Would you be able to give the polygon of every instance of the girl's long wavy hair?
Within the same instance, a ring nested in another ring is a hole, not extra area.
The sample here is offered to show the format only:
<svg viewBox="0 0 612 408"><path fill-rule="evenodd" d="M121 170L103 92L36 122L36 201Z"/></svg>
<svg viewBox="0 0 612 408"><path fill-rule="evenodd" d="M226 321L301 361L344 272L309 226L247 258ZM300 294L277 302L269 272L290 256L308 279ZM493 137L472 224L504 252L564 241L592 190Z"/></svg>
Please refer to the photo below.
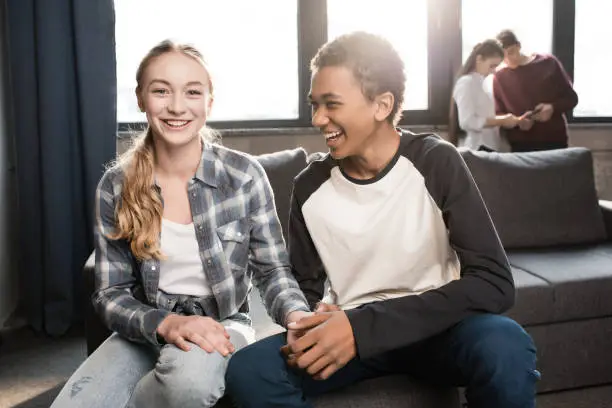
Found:
<svg viewBox="0 0 612 408"><path fill-rule="evenodd" d="M468 57L456 75L456 80L458 80L461 76L466 75L475 70L476 66L477 57L480 56L485 59L496 57L504 58L504 51L499 41L492 39L488 39L475 45ZM459 124L457 106L453 97L451 94L448 131L448 139L452 144L457 145L461 130Z"/></svg>
<svg viewBox="0 0 612 408"><path fill-rule="evenodd" d="M125 239L129 242L132 253L138 260L149 259L163 259L159 241L163 209L162 200L156 189L154 176L155 152L152 130L149 126L140 136L136 137L131 147L119 157L114 166L120 168L124 176L120 201L115 207L116 230L110 239ZM175 43L166 39L151 49L141 62L136 73L137 88L136 93L140 92L144 84L142 83L145 71L155 58L170 52L179 52L194 59L203 64L208 74L209 97L213 98L213 87L210 72L201 53L191 45ZM212 129L205 127L200 132L203 141L207 140L213 142L217 140L218 136Z"/></svg>

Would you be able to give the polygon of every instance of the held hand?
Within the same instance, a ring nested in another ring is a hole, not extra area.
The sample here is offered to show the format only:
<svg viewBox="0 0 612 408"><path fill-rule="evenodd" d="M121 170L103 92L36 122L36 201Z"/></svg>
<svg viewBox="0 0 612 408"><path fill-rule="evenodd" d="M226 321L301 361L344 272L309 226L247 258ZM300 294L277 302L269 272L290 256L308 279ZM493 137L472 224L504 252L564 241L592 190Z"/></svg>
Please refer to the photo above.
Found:
<svg viewBox="0 0 612 408"><path fill-rule="evenodd" d="M304 318L311 317L314 313L310 312L300 311L295 311L288 314L286 320L287 326L288 324L298 322ZM300 337L304 335L306 331L302 330L296 330L288 328L287 333L287 343L291 343L296 341Z"/></svg>
<svg viewBox="0 0 612 408"><path fill-rule="evenodd" d="M501 126L505 128L513 128L519 124L520 120L519 118L512 114L501 115L503 116L499 117L500 121L501 119Z"/></svg>
<svg viewBox="0 0 612 408"><path fill-rule="evenodd" d="M305 312L299 311L290 313L287 319L287 323L295 322L299 322L302 318L311 316L314 314L318 314L328 312L337 311L341 310L339 306L321 302L318 303L314 313L310 312ZM287 333L287 343L289 344L295 342L299 338L303 336L307 331L307 329L294 329L288 328Z"/></svg>
<svg viewBox="0 0 612 408"><path fill-rule="evenodd" d="M315 313L320 313L329 312L340 311L341 309L339 306L322 302L319 302L315 310Z"/></svg>
<svg viewBox="0 0 612 408"><path fill-rule="evenodd" d="M533 116L533 119L540 122L545 122L549 120L550 120L554 111L554 107L550 104L545 103L541 103L537 105L535 109L540 111L538 113Z"/></svg>
<svg viewBox="0 0 612 408"><path fill-rule="evenodd" d="M288 364L303 368L316 379L326 379L356 356L356 346L351 325L344 311L318 313L311 317L303 319L298 323L291 324L291 329L307 330L306 334L293 343L290 343L282 349L288 359Z"/></svg>
<svg viewBox="0 0 612 408"><path fill-rule="evenodd" d="M530 130L533 125L534 121L528 118L532 115L532 111L528 111L523 114L519 119L518 125L521 130L526 131Z"/></svg>
<svg viewBox="0 0 612 408"><path fill-rule="evenodd" d="M229 340L230 337L223 325L209 317L197 316L184 316L175 314L171 314L164 319L157 328L157 333L164 338L165 342L173 344L185 351L191 350L188 342L194 343L209 353L216 351L225 357L236 350Z"/></svg>

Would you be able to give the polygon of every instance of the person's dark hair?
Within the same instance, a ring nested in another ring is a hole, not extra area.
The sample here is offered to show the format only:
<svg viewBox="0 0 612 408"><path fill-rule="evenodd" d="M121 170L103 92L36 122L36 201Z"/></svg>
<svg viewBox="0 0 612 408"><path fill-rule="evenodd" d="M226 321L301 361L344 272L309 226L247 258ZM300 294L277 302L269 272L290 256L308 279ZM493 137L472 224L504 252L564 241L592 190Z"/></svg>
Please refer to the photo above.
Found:
<svg viewBox="0 0 612 408"><path fill-rule="evenodd" d="M462 76L474 71L476 66L477 57L480 56L484 59L495 57L504 58L504 52L500 42L494 39L488 39L475 45L465 62L459 70L456 76L455 80L458 80ZM448 140L455 145L457 145L458 138L461 131L458 120L458 112L456 102L451 94L448 133Z"/></svg>
<svg viewBox="0 0 612 408"><path fill-rule="evenodd" d="M401 117L403 104L406 78L404 70L404 63L397 52L387 40L379 36L364 32L356 32L345 34L322 46L311 61L310 68L313 73L327 66L344 66L350 69L361 85L363 94L370 100L385 92L391 92L394 98L394 104L391 112L387 120L395 126Z"/></svg>
<svg viewBox="0 0 612 408"><path fill-rule="evenodd" d="M518 39L516 35L512 30L506 29L497 34L496 39L500 42L503 49L505 49L514 45L520 45L520 41Z"/></svg>

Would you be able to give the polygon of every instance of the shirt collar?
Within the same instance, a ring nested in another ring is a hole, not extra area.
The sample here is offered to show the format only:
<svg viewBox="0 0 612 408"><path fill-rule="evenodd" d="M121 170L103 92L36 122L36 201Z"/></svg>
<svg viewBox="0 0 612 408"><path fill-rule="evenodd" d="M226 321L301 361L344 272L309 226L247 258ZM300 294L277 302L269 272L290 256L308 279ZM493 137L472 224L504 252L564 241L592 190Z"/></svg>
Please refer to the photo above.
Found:
<svg viewBox="0 0 612 408"><path fill-rule="evenodd" d="M205 141L199 165L193 178L199 180L212 187L217 188L218 171L216 164L216 157L211 145ZM159 184L156 178L154 178L154 185L158 188L160 188Z"/></svg>
<svg viewBox="0 0 612 408"><path fill-rule="evenodd" d="M194 177L199 180L212 187L217 187L218 173L217 162L215 153L211 144L206 142L205 142L202 150L202 154L200 162Z"/></svg>

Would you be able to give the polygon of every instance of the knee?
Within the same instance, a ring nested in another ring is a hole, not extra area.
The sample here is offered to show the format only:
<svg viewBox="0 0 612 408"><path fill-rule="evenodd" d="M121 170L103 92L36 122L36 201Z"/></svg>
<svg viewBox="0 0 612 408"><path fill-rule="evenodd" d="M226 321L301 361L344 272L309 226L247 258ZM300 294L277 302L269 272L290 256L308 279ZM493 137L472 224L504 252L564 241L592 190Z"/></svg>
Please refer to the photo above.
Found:
<svg viewBox="0 0 612 408"><path fill-rule="evenodd" d="M474 399L479 395L487 400L489 404L497 406L533 406L536 389L536 384L540 377L540 373L536 369L536 349L532 339L519 324L506 317L500 316L483 316L467 338L470 344L466 348L468 359L464 360L463 371L468 374L468 392ZM489 401L496 401L496 405Z"/></svg>
<svg viewBox="0 0 612 408"><path fill-rule="evenodd" d="M173 350L162 354L154 370L154 375L164 400L168 402L168 406L185 407L212 407L223 395L225 391L225 383L224 378L226 363L226 359L216 352L210 354L193 344L191 350L186 352L172 346Z"/></svg>
<svg viewBox="0 0 612 408"><path fill-rule="evenodd" d="M250 345L236 352L230 359L226 372L227 391L236 397L251 395L254 391L261 390L267 384L275 384L277 376L282 374L285 363L280 351L280 347L284 344L284 339L282 335L272 336Z"/></svg>
<svg viewBox="0 0 612 408"><path fill-rule="evenodd" d="M472 344L472 350L473 358L477 359L479 364L491 365L497 368L510 367L520 365L526 368L530 368L535 369L536 357L536 347L530 335L517 323L513 320L504 316L489 315L482 318L479 327Z"/></svg>

